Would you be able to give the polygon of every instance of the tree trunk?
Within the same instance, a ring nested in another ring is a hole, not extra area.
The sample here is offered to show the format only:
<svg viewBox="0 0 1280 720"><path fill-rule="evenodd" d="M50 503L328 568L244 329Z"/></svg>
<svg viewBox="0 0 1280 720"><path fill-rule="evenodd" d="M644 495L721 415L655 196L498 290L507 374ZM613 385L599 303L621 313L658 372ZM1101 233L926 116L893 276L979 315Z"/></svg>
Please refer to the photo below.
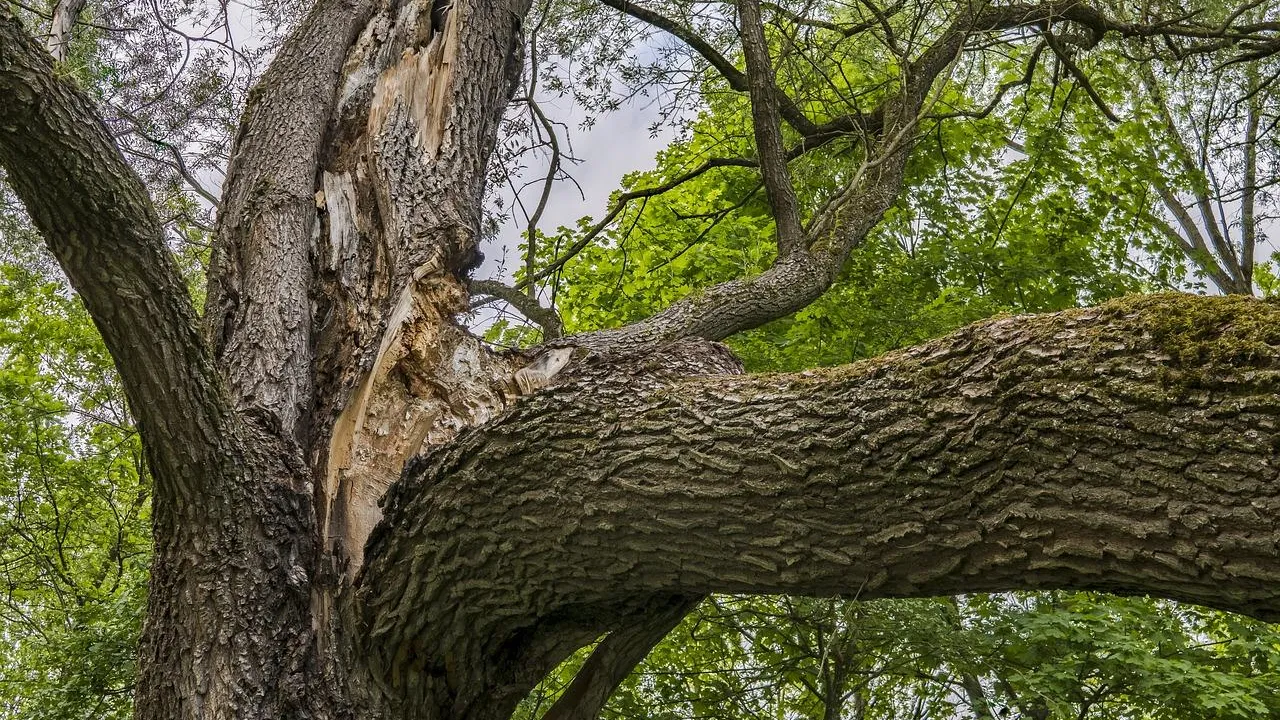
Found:
<svg viewBox="0 0 1280 720"><path fill-rule="evenodd" d="M0 4L0 162L89 309L119 366L155 478L155 559L136 710L140 718L506 718L526 692L571 652L608 633L556 717L590 717L627 670L695 598L714 591L900 597L1065 586L1158 595L1279 619L1280 494L1274 451L1279 444L1280 310L1263 302L1166 296L1055 316L993 320L920 348L848 367L784 376L745 376L727 349L707 341L791 311L824 290L840 260L890 205L900 183L906 148L888 149L868 176L886 183L853 187L813 242L759 278L721 286L629 330L563 340L534 357L491 352L454 321L467 304L464 279L475 258L485 171L503 109L519 75L524 0L320 0L250 98L228 172L202 338L155 213L83 94L54 75L49 58ZM1052 5L966 13L907 72L912 79L880 116L888 129L908 127L935 77L972 31L1083 8Z"/></svg>

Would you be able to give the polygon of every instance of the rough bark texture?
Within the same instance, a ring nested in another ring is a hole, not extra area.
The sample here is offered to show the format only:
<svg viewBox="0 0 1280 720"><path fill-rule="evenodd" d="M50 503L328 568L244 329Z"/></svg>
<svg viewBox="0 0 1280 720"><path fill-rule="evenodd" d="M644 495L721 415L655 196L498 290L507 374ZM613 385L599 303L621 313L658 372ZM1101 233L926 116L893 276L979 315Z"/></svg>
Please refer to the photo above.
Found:
<svg viewBox="0 0 1280 720"><path fill-rule="evenodd" d="M310 431L302 417L312 406L311 327L310 289L314 280L310 252L316 217L315 182L339 75L353 38L373 9L369 0L319 0L299 29L290 37L249 99L232 151L210 272L205 318L213 345L237 407L264 415L302 447Z"/></svg>
<svg viewBox="0 0 1280 720"><path fill-rule="evenodd" d="M1279 620L1280 481L1274 450L1280 443L1280 309L1252 300L1159 296L1090 310L989 321L927 346L842 368L791 375L655 379L650 370L668 364L664 356L546 390L419 465L392 492L356 597L374 669L390 687L431 677L455 687L474 688L470 668L502 666L495 658L556 661L544 651L548 631L570 617L584 633L609 630L616 617L653 598L719 592L908 597L980 591L1070 587L1169 597Z"/></svg>
<svg viewBox="0 0 1280 720"><path fill-rule="evenodd" d="M0 155L12 184L87 306L117 364L140 431L155 484L153 513L156 542L149 609L142 649L137 715L142 718L285 717L307 698L300 681L311 629L307 616L307 564L310 560L308 495L300 492L305 478L287 450L233 412L211 357L197 329L196 315L164 243L163 232L142 184L127 166L87 100L67 83L54 80L50 60L10 15L0 8Z"/></svg>

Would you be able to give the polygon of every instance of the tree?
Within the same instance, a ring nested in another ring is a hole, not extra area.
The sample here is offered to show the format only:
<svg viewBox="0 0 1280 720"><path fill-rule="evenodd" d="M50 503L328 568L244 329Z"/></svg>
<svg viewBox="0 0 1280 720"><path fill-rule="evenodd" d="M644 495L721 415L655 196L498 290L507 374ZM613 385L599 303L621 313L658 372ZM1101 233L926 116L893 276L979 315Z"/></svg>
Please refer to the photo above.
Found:
<svg viewBox="0 0 1280 720"><path fill-rule="evenodd" d="M757 2L735 6L744 71L687 25L646 7L606 0L608 6L678 37L750 103L755 156L709 160L699 174L723 166L757 167L774 222L776 259L763 273L711 286L629 326L557 340L531 353L493 353L457 324L475 255L487 163L505 104L520 76L524 3L378 4L356 0L320 0L285 43L247 101L220 202L203 331L146 189L123 161L88 98L64 77L6 7L0 26L0 164L91 314L120 372L154 480L154 553L137 702L138 717L507 717L532 687L570 653L605 635L550 714L589 717L632 666L706 593L718 591L900 597L1021 588L1085 588L1168 597L1276 619L1276 309L1254 300L1157 296L1055 315L992 320L921 347L862 363L803 375L749 376L718 340L802 309L829 288L845 261L900 196L907 159L924 121L983 108L940 109L939 88L968 51L1041 42L1074 75L1075 55L1109 43L1156 39L1183 54L1267 55L1280 48L1273 22L1244 20L1230 8L1138 17L1078 3L869 7L866 23L769 5L773 24L821 22L881 68L882 81L842 113L811 117L801 88L791 95ZM798 202L789 160L850 152L859 166L811 205Z"/></svg>

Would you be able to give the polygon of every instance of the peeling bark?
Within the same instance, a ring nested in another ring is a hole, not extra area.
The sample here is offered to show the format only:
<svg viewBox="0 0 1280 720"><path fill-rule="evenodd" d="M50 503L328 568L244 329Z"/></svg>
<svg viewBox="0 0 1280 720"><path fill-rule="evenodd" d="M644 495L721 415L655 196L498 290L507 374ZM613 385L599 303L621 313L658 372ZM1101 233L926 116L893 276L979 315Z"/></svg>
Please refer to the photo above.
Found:
<svg viewBox="0 0 1280 720"><path fill-rule="evenodd" d="M55 62L66 62L69 56L74 27L86 4L86 0L59 0L55 6L46 45L47 50Z"/></svg>
<svg viewBox="0 0 1280 720"><path fill-rule="evenodd" d="M505 406L518 359L494 354L452 320L467 309L464 274L475 258L486 157L496 141L497 124L519 70L519 21L528 4L483 1L455 3L447 14L433 13L431 2L415 1L382 5L366 25L344 64L320 197L322 242L315 249L319 287L315 336L318 416L335 418L332 433L318 429L315 465L325 478L319 499L324 540L344 578L360 566L365 539L380 516L376 503L410 457L427 445L445 443L463 428L480 424ZM503 18L500 22L467 22L476 16Z"/></svg>

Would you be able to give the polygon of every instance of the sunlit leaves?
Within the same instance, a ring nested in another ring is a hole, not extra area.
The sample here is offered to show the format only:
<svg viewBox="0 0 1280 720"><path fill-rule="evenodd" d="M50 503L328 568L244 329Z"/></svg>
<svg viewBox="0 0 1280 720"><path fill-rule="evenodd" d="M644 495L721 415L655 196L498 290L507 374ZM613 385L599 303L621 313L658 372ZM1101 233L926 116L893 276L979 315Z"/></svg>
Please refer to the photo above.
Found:
<svg viewBox="0 0 1280 720"><path fill-rule="evenodd" d="M137 640L145 598L146 573L149 562L149 487L142 472L141 452L109 358L84 309L19 227L10 222L3 230L7 252L0 260L0 637L0 716L7 718L121 718L130 716Z"/></svg>

